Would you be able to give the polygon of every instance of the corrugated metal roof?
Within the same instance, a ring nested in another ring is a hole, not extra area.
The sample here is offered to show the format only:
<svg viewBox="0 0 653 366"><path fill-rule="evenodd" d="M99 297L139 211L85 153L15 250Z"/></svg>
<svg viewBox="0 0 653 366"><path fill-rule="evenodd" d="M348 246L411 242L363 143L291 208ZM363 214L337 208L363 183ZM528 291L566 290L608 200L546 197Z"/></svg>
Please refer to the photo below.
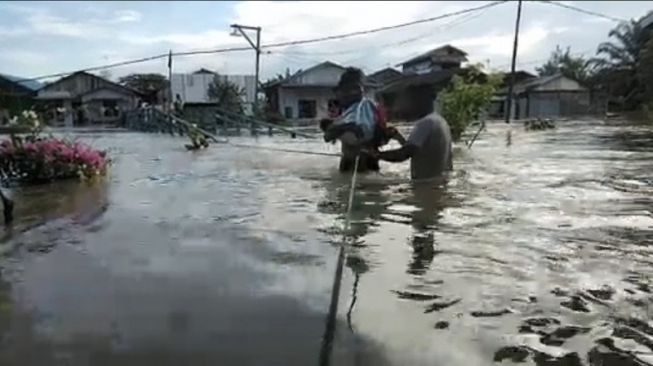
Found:
<svg viewBox="0 0 653 366"><path fill-rule="evenodd" d="M451 69L447 70L438 70L423 74L411 74L405 75L394 81L389 83L388 85L381 90L381 92L395 92L400 91L408 87L415 86L447 82L457 73L462 72L462 69Z"/></svg>
<svg viewBox="0 0 653 366"><path fill-rule="evenodd" d="M534 79L526 80L520 83L515 84L513 90L513 94L519 94L533 89L546 84L554 80L565 76L561 74L557 74L548 76L540 77ZM502 89L497 92L499 94L507 94L507 87Z"/></svg>
<svg viewBox="0 0 653 366"><path fill-rule="evenodd" d="M458 61L458 57L461 61L465 61L468 59L466 57L467 53L460 49L450 45L445 45L431 50L412 58L397 65L398 66L416 62L422 60L431 59L435 57L450 57L457 56L455 61Z"/></svg>

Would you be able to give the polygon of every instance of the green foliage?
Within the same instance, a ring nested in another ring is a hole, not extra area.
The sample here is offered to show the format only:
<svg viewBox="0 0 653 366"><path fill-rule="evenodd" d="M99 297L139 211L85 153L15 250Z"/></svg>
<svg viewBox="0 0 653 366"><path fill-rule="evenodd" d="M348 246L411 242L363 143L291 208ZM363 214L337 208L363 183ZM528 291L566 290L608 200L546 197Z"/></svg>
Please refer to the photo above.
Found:
<svg viewBox="0 0 653 366"><path fill-rule="evenodd" d="M473 67L470 72L463 76L454 76L452 83L448 88L439 94L438 99L440 106L440 112L450 125L452 134L454 141L458 141L469 124L479 117L479 115L489 107L492 97L500 84L502 79L500 75L492 74L485 78L480 72L478 67Z"/></svg>
<svg viewBox="0 0 653 366"><path fill-rule="evenodd" d="M37 113L32 110L24 110L19 114L15 115L10 121L9 123L12 128L10 135L12 141L17 141L19 138L18 133L28 133L27 139L31 141L35 140L43 130L43 126L40 122Z"/></svg>
<svg viewBox="0 0 653 366"><path fill-rule="evenodd" d="M234 113L243 113L244 111L243 101L242 97L245 93L244 89L229 81L221 79L217 74L213 81L209 86L207 94L210 100L217 103L219 108Z"/></svg>
<svg viewBox="0 0 653 366"><path fill-rule="evenodd" d="M105 175L110 161L104 151L96 150L87 145L80 142L51 137L41 138L42 126L35 111L24 111L18 115L13 117L11 121L12 130L9 139L0 140L0 181L16 181L26 183L41 183L61 179L77 178L88 180Z"/></svg>
<svg viewBox="0 0 653 366"><path fill-rule="evenodd" d="M650 108L653 107L653 37L650 37L645 46L640 52L640 58L638 68L637 70L639 82L644 87L643 93L644 101ZM653 109L651 109L652 113Z"/></svg>
<svg viewBox="0 0 653 366"><path fill-rule="evenodd" d="M609 37L615 41L604 42L599 45L597 51L598 57L590 60L595 69L595 75L594 80L597 86L609 93L612 100L620 103L625 110L632 110L646 102L647 85L641 81L642 73L651 68L651 59L642 59L650 37L650 32L642 28L636 20L621 23L609 32Z"/></svg>
<svg viewBox="0 0 653 366"><path fill-rule="evenodd" d="M590 74L590 65L589 61L580 56L576 57L571 54L569 46L564 52L558 45L552 53L548 61L540 67L536 68L536 70L540 76L551 76L559 73L565 76L584 83L588 81Z"/></svg>

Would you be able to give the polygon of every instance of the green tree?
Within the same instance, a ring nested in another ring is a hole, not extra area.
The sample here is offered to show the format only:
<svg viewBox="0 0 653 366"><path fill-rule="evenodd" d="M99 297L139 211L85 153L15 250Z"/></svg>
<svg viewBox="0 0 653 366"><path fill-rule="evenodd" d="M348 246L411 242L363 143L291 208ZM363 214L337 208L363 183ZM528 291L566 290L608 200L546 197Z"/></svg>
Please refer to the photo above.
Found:
<svg viewBox="0 0 653 366"><path fill-rule="evenodd" d="M640 53L640 61L638 67L638 77L640 85L643 85L643 104L645 116L650 122L653 122L653 37L650 37L645 46Z"/></svg>
<svg viewBox="0 0 653 366"><path fill-rule="evenodd" d="M479 117L490 105L492 96L494 95L502 80L501 76L497 74L492 74L486 77L481 73L479 66L471 67L469 72L462 76L455 75L450 86L438 95L438 99L441 115L450 123L453 141L458 141L469 124Z"/></svg>
<svg viewBox="0 0 653 366"><path fill-rule="evenodd" d="M549 60L540 67L536 68L536 70L540 76L547 76L554 75L559 73L565 76L583 83L588 81L590 74L590 65L589 61L580 56L572 56L569 46L563 51L561 47L556 45L556 49L551 54Z"/></svg>
<svg viewBox="0 0 653 366"><path fill-rule="evenodd" d="M645 46L640 53L640 58L638 68L638 77L641 83L645 88L644 92L645 96L647 102L653 102L653 36L647 42Z"/></svg>
<svg viewBox="0 0 653 366"><path fill-rule="evenodd" d="M208 89L208 96L210 100L216 102L221 109L235 113L243 113L244 110L243 105L243 95L245 94L245 90L237 85L216 75L213 80Z"/></svg>
<svg viewBox="0 0 653 366"><path fill-rule="evenodd" d="M165 76L157 73L148 73L146 74L132 74L119 78L119 84L130 88L140 92L145 95L150 95L164 88L169 84Z"/></svg>
<svg viewBox="0 0 653 366"><path fill-rule="evenodd" d="M602 42L597 49L597 56L592 62L596 70L595 82L610 95L612 99L618 101L626 109L633 109L644 102L645 85L641 83L640 75L640 59L650 37L650 33L641 27L637 21L632 20L628 22L623 22L609 32L609 37L614 41Z"/></svg>

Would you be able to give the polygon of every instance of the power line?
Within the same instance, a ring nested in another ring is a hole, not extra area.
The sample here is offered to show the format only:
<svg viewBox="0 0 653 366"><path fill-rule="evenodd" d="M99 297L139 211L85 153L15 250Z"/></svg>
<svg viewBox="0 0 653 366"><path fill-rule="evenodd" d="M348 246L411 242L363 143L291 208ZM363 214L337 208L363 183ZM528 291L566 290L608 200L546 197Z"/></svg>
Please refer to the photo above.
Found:
<svg viewBox="0 0 653 366"><path fill-rule="evenodd" d="M373 50L402 45L417 41L428 39L434 32L434 30L430 30L429 32L421 34L417 36L398 41L369 47L362 49L352 49L340 51L324 52L310 52L290 51L274 52L274 54L281 55L314 55L329 56L360 53L367 53ZM479 9L478 13L470 13L466 15L463 15L452 21L441 25L437 27L438 31L448 30L477 18L485 13L489 8ZM347 64L363 59L369 56L366 55L349 59L342 63ZM420 54L424 52L419 52Z"/></svg>
<svg viewBox="0 0 653 366"><path fill-rule="evenodd" d="M507 0L503 0L501 1L497 1L477 7L464 9L459 11L444 14L434 17L427 18L400 24L361 31L352 32L343 34L296 41L291 41L275 43L261 46L261 48L273 48L282 47L305 44L328 41L333 40L347 38L355 36L364 35L389 30L401 28L408 26L430 22L454 16L485 9L507 2Z"/></svg>
<svg viewBox="0 0 653 366"><path fill-rule="evenodd" d="M70 72L64 72L39 76L34 78L22 79L15 82L19 83L65 76L78 72L83 72L96 71L145 62L170 57L169 53L161 54L137 59L125 61L86 68ZM207 54L213 54L229 52L244 51L252 50L248 47L230 47L232 48L227 48L208 50L190 51L184 52L172 53L172 57L179 56L187 56Z"/></svg>
<svg viewBox="0 0 653 366"><path fill-rule="evenodd" d="M420 34L420 35L402 40L384 44L371 46L371 47L344 50L340 51L322 52L315 52L287 51L283 51L284 54L309 55L317 55L326 56L348 54L365 52L382 48L396 46L406 44L420 40L422 40L429 36L433 35L434 30L433 29L428 32ZM447 30L476 18L484 13L488 9L482 9L482 11L477 14L469 14L472 16L463 16L448 23L443 24L437 27L438 31Z"/></svg>
<svg viewBox="0 0 653 366"><path fill-rule="evenodd" d="M426 23L489 8L507 2L507 0L502 0L476 7L464 9L459 11L447 13L437 16L413 21L399 24L366 30L309 39L274 43L261 46L261 49L268 48L275 48L315 43L340 39L369 34L406 27L408 26ZM94 71L112 68L145 62L168 57L168 52L163 54L115 63L90 67L69 72L62 72L30 78L18 80L18 83L52 78L64 76L83 71ZM246 51L251 49L248 47L232 47L209 50L204 50L173 53L172 56L186 56L206 54L212 54L239 51Z"/></svg>
<svg viewBox="0 0 653 366"><path fill-rule="evenodd" d="M555 1L545 0L539 0L539 2L545 3L572 10L582 13L606 19L617 22L623 22L627 21L627 20L610 16L605 14L600 13L584 9L570 5Z"/></svg>
<svg viewBox="0 0 653 366"><path fill-rule="evenodd" d="M540 63L548 61L550 57L546 58L538 59L527 61L522 61L524 62L518 61L517 64L519 66L531 65L533 64ZM589 54L594 51L591 49L589 49L584 51L576 52L569 54L572 56L584 56ZM494 68L499 69L509 66L510 66L510 63L506 63L495 66Z"/></svg>

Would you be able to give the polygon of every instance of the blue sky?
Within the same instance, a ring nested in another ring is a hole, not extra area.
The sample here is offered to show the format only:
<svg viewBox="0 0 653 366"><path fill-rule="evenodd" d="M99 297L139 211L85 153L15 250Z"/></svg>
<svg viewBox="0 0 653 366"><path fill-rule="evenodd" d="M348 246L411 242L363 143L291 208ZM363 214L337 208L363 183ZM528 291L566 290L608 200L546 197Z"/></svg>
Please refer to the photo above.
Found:
<svg viewBox="0 0 653 366"><path fill-rule="evenodd" d="M263 26L262 42L266 43L323 36L385 26L438 15L487 3L478 1L421 2L163 2L0 2L0 73L31 77L163 53L170 49L183 51L247 45L244 39L229 36L229 23ZM466 49L472 61L489 62L491 67L505 69L509 61L516 3L506 3L482 12L365 36L304 46L276 49L262 57L262 79L288 69L292 71L326 60L361 67L367 72L390 66L435 47L448 43ZM542 3L525 2L520 43L519 67L531 70L542 63L557 44L588 56L593 54L599 42L604 41L616 23ZM204 66L222 73L254 73L253 51L176 59L174 65L174 72L189 72ZM653 9L652 1L564 1L567 3L620 18L638 18ZM167 73L165 59L142 64L117 68L108 71L113 79L131 72L152 72Z"/></svg>

